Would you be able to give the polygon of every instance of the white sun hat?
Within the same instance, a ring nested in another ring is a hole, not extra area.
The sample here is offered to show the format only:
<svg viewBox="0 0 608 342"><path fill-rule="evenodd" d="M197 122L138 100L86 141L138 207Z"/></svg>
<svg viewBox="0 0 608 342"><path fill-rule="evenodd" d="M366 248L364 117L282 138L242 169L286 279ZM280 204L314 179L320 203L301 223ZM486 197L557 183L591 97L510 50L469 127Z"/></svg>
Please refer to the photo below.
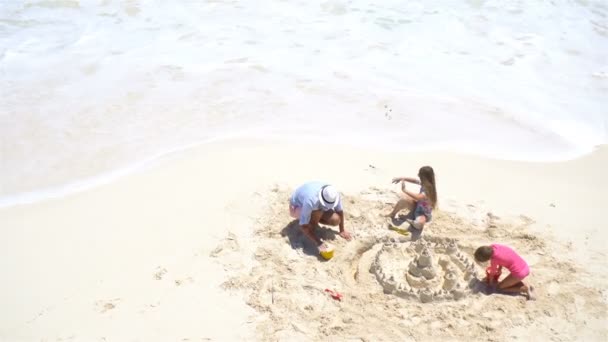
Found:
<svg viewBox="0 0 608 342"><path fill-rule="evenodd" d="M324 208L330 210L336 207L340 200L340 195L338 191L334 186L330 185L326 185L321 188L318 195L321 204Z"/></svg>

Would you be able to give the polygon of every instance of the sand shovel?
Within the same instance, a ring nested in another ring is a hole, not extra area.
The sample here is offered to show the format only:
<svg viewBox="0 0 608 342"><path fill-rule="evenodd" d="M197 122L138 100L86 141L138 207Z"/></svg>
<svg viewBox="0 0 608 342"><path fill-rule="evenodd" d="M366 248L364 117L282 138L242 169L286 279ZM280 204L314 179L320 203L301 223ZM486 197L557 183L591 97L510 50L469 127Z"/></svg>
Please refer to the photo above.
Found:
<svg viewBox="0 0 608 342"><path fill-rule="evenodd" d="M388 229L396 232L402 235L406 236L410 234L409 230L402 228L401 227L394 224L390 221L388 223Z"/></svg>

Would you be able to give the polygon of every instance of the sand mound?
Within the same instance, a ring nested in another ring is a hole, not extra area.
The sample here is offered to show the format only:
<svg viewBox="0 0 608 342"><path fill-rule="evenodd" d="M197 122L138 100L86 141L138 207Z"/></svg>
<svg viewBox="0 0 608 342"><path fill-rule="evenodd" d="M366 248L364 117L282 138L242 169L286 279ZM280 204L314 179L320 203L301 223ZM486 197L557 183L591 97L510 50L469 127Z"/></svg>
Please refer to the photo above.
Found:
<svg viewBox="0 0 608 342"><path fill-rule="evenodd" d="M567 340L573 336L605 340L606 330L603 326L607 307L598 289L586 287L578 278L586 276L583 269L569 261L559 259L561 248L568 248L548 238L530 234L526 228L534 222L526 216L505 219L469 206L470 218L464 219L448 212L436 211L433 222L425 228L422 240L412 241L387 229L381 214L389 210L388 198L397 196L374 188L357 194L345 194L348 228L355 233L355 241L345 242L333 230L321 229L317 232L323 239L332 240L336 250L335 257L327 263L319 258L315 249L300 232L296 222L292 222L286 211L290 189L277 188L261 196L268 204L268 210L258 218L254 237L256 266L249 270L234 270L235 276L223 283L226 289L244 293L248 304L259 313L251 320L257 324L258 339L263 340L414 340L482 338L486 340L543 337L547 339ZM480 245L493 242L505 243L515 248L531 265L532 273L530 279L537 288L538 300L530 303L522 296L487 295L478 278L484 273L471 260L473 250ZM344 296L341 301L333 300L324 289L336 290ZM228 253L239 253L238 249Z"/></svg>

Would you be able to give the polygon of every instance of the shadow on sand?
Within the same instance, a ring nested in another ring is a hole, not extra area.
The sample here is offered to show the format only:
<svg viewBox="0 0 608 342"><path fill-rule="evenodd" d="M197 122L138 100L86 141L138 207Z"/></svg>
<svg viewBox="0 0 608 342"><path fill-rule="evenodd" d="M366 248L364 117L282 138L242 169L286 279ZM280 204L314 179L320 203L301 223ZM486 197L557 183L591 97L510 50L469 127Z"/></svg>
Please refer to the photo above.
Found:
<svg viewBox="0 0 608 342"><path fill-rule="evenodd" d="M293 220L282 229L280 236L287 237L293 250L301 249L304 254L317 257L321 261L327 261L319 255L319 251L315 243L306 237L301 230L299 226L299 222L297 220ZM315 235L324 241L335 240L338 234L335 230L322 226L320 226L315 229Z"/></svg>

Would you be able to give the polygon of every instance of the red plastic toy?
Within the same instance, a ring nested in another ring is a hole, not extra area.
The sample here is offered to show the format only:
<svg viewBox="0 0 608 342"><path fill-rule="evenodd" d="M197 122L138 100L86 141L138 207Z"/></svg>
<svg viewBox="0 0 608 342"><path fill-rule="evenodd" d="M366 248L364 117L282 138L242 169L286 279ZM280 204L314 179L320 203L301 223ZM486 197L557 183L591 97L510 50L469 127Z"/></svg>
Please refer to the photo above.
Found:
<svg viewBox="0 0 608 342"><path fill-rule="evenodd" d="M326 291L332 298L336 300L341 301L342 297L342 295L336 291L331 290L329 289L325 289L325 293Z"/></svg>

